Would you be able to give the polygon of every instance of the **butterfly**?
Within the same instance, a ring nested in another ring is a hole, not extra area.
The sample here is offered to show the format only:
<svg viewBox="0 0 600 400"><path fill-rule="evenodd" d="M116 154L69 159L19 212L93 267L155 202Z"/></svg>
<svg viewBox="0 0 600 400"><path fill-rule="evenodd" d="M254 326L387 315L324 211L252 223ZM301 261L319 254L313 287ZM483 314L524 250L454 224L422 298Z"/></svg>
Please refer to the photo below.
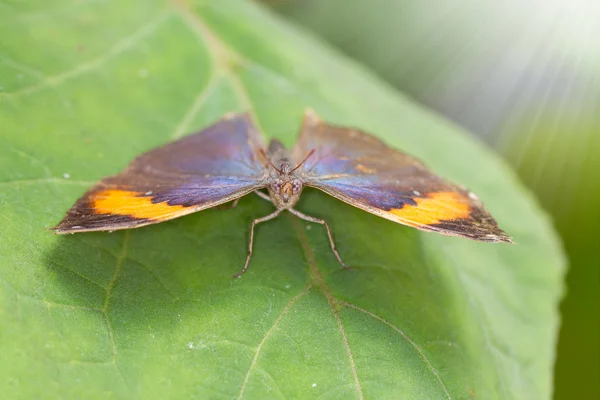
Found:
<svg viewBox="0 0 600 400"><path fill-rule="evenodd" d="M248 268L252 254L255 225L275 218L285 210L302 219L325 226L332 251L340 264L348 269L337 251L330 226L326 220L304 214L294 208L305 186L318 189L346 203L389 220L423 230L485 242L512 242L473 193L434 174L419 160L387 146L384 142L360 130L326 123L313 110L306 110L298 140L290 153L278 140L271 140L267 148L249 113L228 114L206 129L145 153L136 158L121 173L103 179L78 199L60 223L52 229L59 234L93 231L110 231L140 227L169 220L232 201L234 206L242 196L253 192L274 204L275 210L266 216L254 219L251 223L247 257L243 269L233 276L239 278Z"/></svg>

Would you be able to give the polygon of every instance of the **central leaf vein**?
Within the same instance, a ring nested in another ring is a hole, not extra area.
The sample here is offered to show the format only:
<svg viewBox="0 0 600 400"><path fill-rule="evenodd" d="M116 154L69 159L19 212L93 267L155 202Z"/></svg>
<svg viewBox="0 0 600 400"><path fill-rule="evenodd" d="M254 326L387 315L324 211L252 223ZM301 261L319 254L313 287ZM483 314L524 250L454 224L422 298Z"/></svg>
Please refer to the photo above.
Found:
<svg viewBox="0 0 600 400"><path fill-rule="evenodd" d="M333 295L327 286L316 264L313 253L301 224L297 218L294 218L294 223L298 236L300 242L306 257L309 268L309 272L313 281L321 290L324 294L330 307L335 320L338 326L348 357L355 385L360 400L364 399L361 385L358 378L355 360L351 350L346 332L340 317L337 305L338 305L338 301Z"/></svg>

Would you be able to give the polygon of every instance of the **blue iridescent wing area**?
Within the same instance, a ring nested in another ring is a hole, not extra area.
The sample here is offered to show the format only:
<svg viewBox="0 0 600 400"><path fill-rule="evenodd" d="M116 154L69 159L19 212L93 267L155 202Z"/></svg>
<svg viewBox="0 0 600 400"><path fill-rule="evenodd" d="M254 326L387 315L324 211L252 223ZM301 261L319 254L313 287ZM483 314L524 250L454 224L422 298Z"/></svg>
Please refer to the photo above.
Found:
<svg viewBox="0 0 600 400"><path fill-rule="evenodd" d="M265 171L258 150L264 147L263 139L254 127L248 114L231 114L202 131L145 153L133 160L127 168L119 174L103 179L80 198L53 231L58 233L126 229L164 221L230 201L265 186Z"/></svg>
<svg viewBox="0 0 600 400"><path fill-rule="evenodd" d="M305 185L317 188L349 204L387 219L423 230L488 242L511 242L510 238L501 230L476 196L463 187L449 182L434 174L417 159L390 148L377 138L356 129L331 125L324 122L312 111L306 111L299 139L292 153L293 160L299 164L309 152L314 151L300 168L299 173Z"/></svg>

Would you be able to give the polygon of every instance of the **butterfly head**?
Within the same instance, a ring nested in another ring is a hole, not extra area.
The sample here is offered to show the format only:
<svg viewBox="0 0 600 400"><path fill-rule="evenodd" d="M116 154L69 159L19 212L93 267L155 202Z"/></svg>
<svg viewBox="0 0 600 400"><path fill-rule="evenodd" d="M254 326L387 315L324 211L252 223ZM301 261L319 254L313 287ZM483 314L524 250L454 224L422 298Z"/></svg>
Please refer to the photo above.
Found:
<svg viewBox="0 0 600 400"><path fill-rule="evenodd" d="M276 207L280 209L292 208L298 200L303 189L303 185L300 174L296 172L306 159L297 165L292 164L289 159L287 152L282 146L275 146L272 144L269 148L269 157L263 151L261 152L268 161L269 173L269 183L268 190L271 198ZM276 141L275 145L280 144Z"/></svg>
<svg viewBox="0 0 600 400"><path fill-rule="evenodd" d="M268 188L271 198L276 206L279 208L290 208L298 201L303 187L302 182L296 175L293 167L287 159L281 159L276 164L272 164L272 168L270 172L270 184Z"/></svg>

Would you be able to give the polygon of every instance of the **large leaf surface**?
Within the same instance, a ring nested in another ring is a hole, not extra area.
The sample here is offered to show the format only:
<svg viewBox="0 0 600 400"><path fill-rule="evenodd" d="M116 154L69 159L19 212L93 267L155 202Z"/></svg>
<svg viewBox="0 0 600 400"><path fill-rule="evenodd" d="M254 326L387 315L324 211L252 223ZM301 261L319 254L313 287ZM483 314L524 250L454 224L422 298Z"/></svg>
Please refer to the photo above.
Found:
<svg viewBox="0 0 600 400"><path fill-rule="evenodd" d="M38 1L0 4L0 373L0 391L12 398L376 398L481 398L548 399L557 323L556 304L561 291L562 257L550 225L496 156L447 123L413 105L359 68L253 4L242 1L172 2ZM166 223L130 231L57 237L44 229L53 226L84 189L102 176L117 173L138 153L205 126L228 111L251 110L265 135L293 144L304 107L314 107L327 121L360 127L421 158L440 173L475 190L519 245L492 245L424 233L369 215L316 191L306 190L297 208L330 221L342 256L356 271L341 271L329 247L324 229L286 215L259 227L255 239L255 253L248 273L236 281L230 278L243 265L250 221L273 210L270 204L250 195L234 210L209 210Z"/></svg>

